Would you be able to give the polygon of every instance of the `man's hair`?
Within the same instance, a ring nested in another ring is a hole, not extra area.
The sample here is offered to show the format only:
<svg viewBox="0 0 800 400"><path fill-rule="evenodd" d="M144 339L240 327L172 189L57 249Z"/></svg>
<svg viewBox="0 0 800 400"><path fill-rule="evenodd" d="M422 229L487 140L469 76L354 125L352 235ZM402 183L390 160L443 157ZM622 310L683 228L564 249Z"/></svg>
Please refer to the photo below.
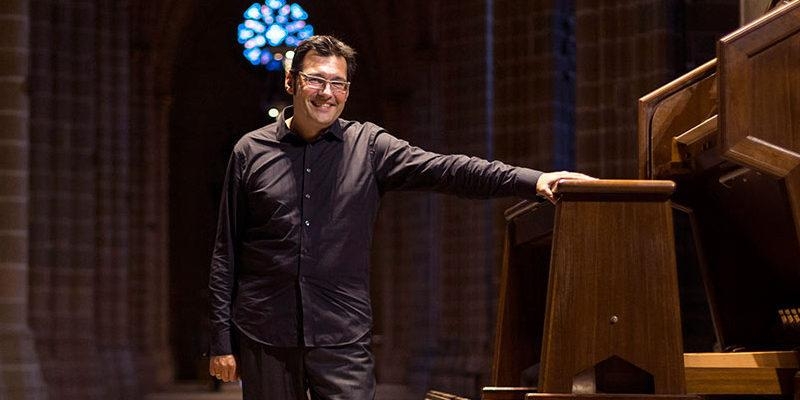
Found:
<svg viewBox="0 0 800 400"><path fill-rule="evenodd" d="M319 55L324 57L335 56L344 58L347 65L347 80L351 81L356 69L355 50L340 40L332 36L324 35L315 35L301 42L294 51L294 55L291 66L291 71L296 72L301 71L303 67L303 61L308 52L313 51Z"/></svg>

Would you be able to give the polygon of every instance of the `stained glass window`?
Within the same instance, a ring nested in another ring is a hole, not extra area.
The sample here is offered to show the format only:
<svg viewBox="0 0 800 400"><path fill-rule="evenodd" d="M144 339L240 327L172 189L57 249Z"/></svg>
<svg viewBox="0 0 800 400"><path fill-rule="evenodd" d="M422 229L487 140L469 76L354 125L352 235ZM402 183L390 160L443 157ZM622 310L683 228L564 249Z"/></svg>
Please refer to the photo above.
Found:
<svg viewBox="0 0 800 400"><path fill-rule="evenodd" d="M271 71L280 70L287 50L296 46L301 41L313 35L313 26L307 22L308 14L298 3L288 3L284 0L265 0L264 4L254 3L244 11L244 22L239 25L237 30L238 42L244 46L243 55L253 65L262 65Z"/></svg>

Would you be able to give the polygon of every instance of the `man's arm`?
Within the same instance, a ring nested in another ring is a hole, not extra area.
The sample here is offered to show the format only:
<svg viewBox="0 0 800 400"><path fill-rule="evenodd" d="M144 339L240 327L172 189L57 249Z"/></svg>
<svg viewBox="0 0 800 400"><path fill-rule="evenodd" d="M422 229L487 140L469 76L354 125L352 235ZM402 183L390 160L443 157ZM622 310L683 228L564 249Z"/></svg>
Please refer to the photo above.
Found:
<svg viewBox="0 0 800 400"><path fill-rule="evenodd" d="M236 251L237 244L240 237L241 221L240 217L244 211L242 188L242 164L239 154L234 150L229 161L220 201L217 233L212 258L209 282L209 287L211 294L211 338L209 370L210 374L226 382L238 379L238 373L236 367L236 361L232 354L231 331L231 314L235 275Z"/></svg>
<svg viewBox="0 0 800 400"><path fill-rule="evenodd" d="M559 181L566 179L594 179L586 175L567 171L547 173L526 168L511 166L498 161L489 161L478 158L461 155L443 155L423 150L380 130L372 138L372 161L379 184L382 191L397 190L431 190L458 195L464 197L483 198L513 196L529 199L535 199L537 195L554 202L553 192Z"/></svg>

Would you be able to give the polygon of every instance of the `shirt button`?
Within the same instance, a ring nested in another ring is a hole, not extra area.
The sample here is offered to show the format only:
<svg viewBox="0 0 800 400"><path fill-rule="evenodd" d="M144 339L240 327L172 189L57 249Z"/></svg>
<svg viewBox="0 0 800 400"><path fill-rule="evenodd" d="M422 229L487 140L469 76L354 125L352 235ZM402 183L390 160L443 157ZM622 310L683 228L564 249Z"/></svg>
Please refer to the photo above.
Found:
<svg viewBox="0 0 800 400"><path fill-rule="evenodd" d="M303 196L307 199L310 199L311 197L311 195L310 194L306 194Z"/></svg>
<svg viewBox="0 0 800 400"><path fill-rule="evenodd" d="M304 170L308 173L312 172L311 171L311 168L307 168Z"/></svg>
<svg viewBox="0 0 800 400"><path fill-rule="evenodd" d="M304 223L304 225L308 227L309 225L310 227L310 222L309 220L305 220Z"/></svg>

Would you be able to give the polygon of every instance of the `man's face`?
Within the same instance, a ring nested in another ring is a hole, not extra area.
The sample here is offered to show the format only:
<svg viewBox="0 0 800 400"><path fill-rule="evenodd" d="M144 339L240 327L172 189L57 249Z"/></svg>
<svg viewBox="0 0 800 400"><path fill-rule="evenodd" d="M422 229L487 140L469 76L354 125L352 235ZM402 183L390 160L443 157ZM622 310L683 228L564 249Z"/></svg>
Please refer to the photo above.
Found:
<svg viewBox="0 0 800 400"><path fill-rule="evenodd" d="M304 58L302 70L293 74L289 73L286 77L287 90L293 95L294 115L292 119L292 128L307 139L316 137L321 131L329 126L339 117L343 110L349 93L348 88L338 90L329 83L324 83L319 88L320 79L343 82L347 81L347 64L345 58L334 56L323 57L313 51L309 51Z"/></svg>

